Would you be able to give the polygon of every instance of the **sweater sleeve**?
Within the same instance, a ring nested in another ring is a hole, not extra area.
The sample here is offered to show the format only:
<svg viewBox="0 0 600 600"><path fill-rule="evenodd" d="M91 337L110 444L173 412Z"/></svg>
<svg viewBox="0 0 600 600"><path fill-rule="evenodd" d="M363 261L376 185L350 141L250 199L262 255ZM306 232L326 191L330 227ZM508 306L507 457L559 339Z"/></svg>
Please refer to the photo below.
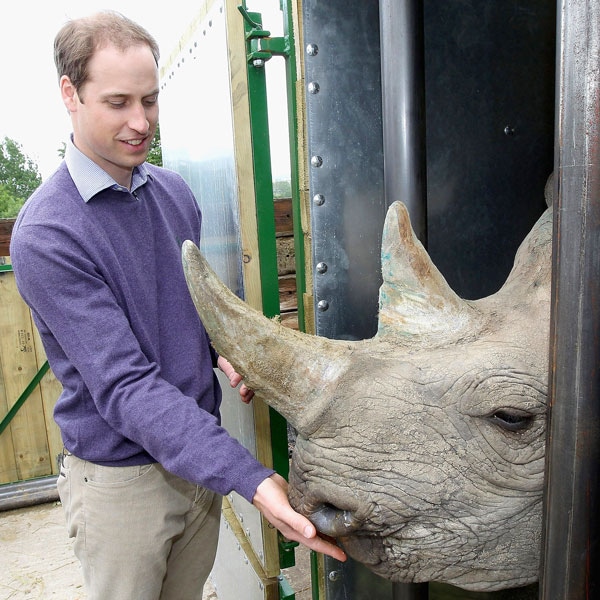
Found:
<svg viewBox="0 0 600 600"><path fill-rule="evenodd" d="M214 351L208 351L206 397L194 398L187 396L161 376L161 366L147 358L123 308L102 274L84 248L65 233L34 225L22 225L16 233L11 248L11 257L20 293L32 309L54 371L65 388L56 414L57 422L77 419L77 436L63 432L66 447L81 458L98 462L125 461L141 449L172 473L224 495L234 490L251 502L259 483L274 472L253 459L251 454L220 425L212 386L218 385L211 363L217 359Z"/></svg>

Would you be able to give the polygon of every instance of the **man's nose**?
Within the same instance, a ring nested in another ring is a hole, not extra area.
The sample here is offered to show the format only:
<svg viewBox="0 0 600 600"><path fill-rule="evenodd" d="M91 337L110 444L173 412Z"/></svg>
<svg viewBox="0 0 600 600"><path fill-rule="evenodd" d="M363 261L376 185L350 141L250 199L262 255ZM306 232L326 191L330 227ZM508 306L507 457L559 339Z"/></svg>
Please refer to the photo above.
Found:
<svg viewBox="0 0 600 600"><path fill-rule="evenodd" d="M147 133L149 129L149 120L146 111L145 107L141 104L136 104L131 108L131 112L129 116L128 123L131 129L143 134Z"/></svg>

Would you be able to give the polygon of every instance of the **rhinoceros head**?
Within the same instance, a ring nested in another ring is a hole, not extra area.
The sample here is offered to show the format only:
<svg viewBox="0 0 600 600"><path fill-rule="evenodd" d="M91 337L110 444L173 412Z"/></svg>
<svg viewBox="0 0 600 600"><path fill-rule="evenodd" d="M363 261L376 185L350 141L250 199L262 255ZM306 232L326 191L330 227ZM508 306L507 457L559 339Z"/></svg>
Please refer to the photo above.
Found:
<svg viewBox="0 0 600 600"><path fill-rule="evenodd" d="M352 342L327 339L290 330L252 310L220 283L192 242L186 242L183 249L184 270L195 305L218 351L229 359L256 392L298 430L290 477L290 501L296 509L308 516L323 533L337 538L348 554L385 578L405 582L439 581L478 591L521 586L537 580L541 532L550 301L552 215L549 209L539 220L518 251L515 264L504 286L494 295L475 301L463 301L452 291L414 235L404 205L396 202L388 211L383 237L379 329L372 339Z"/></svg>

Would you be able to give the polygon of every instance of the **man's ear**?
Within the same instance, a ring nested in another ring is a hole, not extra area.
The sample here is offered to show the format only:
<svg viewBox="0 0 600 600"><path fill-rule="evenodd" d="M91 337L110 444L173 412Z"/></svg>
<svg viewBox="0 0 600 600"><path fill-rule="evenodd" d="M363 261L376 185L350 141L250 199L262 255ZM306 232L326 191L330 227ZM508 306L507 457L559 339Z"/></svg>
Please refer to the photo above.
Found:
<svg viewBox="0 0 600 600"><path fill-rule="evenodd" d="M77 106L80 101L79 100L76 88L72 83L69 77L64 74L60 79L59 84L62 98L65 105L69 113L77 111Z"/></svg>

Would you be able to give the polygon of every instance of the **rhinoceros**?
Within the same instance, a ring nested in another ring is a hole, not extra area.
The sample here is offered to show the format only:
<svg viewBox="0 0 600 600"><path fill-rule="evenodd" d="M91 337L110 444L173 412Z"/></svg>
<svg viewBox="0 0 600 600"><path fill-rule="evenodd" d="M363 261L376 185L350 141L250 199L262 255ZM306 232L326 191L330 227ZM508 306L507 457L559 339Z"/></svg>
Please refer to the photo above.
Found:
<svg viewBox="0 0 600 600"><path fill-rule="evenodd" d="M443 582L474 591L489 591L522 586L537 581L541 538L550 309L552 208L542 215L520 247L508 279L498 292L480 300L466 301L454 293L415 236L405 206L398 201L389 208L384 226L378 332L373 338L359 341L332 340L291 330L253 310L223 286L192 242L185 242L182 249L184 269L193 300L218 352L227 357L254 391L288 420L298 432L290 472L290 503L326 535L335 537L348 554L385 578L399 582Z"/></svg>

